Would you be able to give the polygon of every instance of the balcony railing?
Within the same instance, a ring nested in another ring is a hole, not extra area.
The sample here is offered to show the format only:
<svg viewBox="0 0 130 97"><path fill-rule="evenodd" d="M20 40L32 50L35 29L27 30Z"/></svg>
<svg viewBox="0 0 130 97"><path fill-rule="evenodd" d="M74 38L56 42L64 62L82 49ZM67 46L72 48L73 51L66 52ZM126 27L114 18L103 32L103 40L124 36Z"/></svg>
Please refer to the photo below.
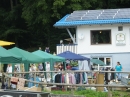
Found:
<svg viewBox="0 0 130 97"><path fill-rule="evenodd" d="M57 49L57 54L59 54L66 51L70 51L74 53L77 53L77 44L57 44L56 51Z"/></svg>

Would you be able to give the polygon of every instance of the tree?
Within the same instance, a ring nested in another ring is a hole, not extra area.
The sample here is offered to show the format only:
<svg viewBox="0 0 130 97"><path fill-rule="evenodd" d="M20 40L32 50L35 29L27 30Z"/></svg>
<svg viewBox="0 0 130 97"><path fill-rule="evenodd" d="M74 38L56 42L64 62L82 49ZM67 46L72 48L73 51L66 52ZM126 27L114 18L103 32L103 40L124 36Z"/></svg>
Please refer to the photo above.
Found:
<svg viewBox="0 0 130 97"><path fill-rule="evenodd" d="M22 48L31 48L35 47L38 48L38 46L45 47L45 46L49 46L52 51L55 51L56 45L57 44L59 43L59 40L64 39L70 37L65 29L58 29L53 27L54 24L64 16L67 14L69 14L76 10L86 10L90 9L95 10L93 9L97 9L120 8L128 8L130 4L129 2L130 0L0 0L0 21L2 25L0 25L0 35L1 33L0 39L7 39L5 40L15 41L18 46Z"/></svg>

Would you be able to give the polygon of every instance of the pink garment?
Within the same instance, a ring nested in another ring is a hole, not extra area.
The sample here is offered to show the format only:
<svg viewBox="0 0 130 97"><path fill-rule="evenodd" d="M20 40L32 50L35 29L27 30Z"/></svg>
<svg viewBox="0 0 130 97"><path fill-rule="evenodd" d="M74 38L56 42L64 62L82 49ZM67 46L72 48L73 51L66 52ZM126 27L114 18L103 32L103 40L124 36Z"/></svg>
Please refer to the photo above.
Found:
<svg viewBox="0 0 130 97"><path fill-rule="evenodd" d="M82 73L80 73L80 84L82 84Z"/></svg>
<svg viewBox="0 0 130 97"><path fill-rule="evenodd" d="M69 84L75 84L76 82L76 80L74 74L69 73Z"/></svg>
<svg viewBox="0 0 130 97"><path fill-rule="evenodd" d="M76 80L74 74L71 74L72 78L72 84L76 84Z"/></svg>
<svg viewBox="0 0 130 97"><path fill-rule="evenodd" d="M69 84L72 84L72 77L70 72L69 75Z"/></svg>
<svg viewBox="0 0 130 97"><path fill-rule="evenodd" d="M62 83L66 82L65 81L64 75L62 73Z"/></svg>

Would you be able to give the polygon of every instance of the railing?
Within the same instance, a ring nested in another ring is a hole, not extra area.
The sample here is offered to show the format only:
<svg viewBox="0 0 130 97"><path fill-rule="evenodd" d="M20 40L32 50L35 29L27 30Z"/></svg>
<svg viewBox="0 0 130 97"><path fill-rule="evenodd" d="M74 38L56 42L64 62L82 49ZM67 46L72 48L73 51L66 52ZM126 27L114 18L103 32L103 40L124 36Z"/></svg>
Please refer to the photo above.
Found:
<svg viewBox="0 0 130 97"><path fill-rule="evenodd" d="M57 52L57 54L59 54L66 51L70 51L74 53L77 53L77 44L57 44L56 50Z"/></svg>
<svg viewBox="0 0 130 97"><path fill-rule="evenodd" d="M95 73L96 72L95 71L87 71L80 70L76 71L42 71L28 72L24 72L10 73L8 74L23 74L34 73L34 81L31 81L26 79L25 81L27 82L31 82L35 84L44 85L56 85L67 86L71 86L72 95L74 91L73 90L74 86L77 87L107 87L108 91L108 97L112 97L111 94L111 90L109 89L114 87L117 88L121 87L119 88L123 87L121 88L130 88L130 85L128 84L124 84L120 85L120 84L115 85L111 84L113 85L109 84L104 85L106 84L73 84L59 83L53 83L41 82L37 82L35 78L36 78L36 73L41 73L39 72L46 73L53 73L58 72L56 73L60 72L58 73L64 73L66 75L68 73L73 73L77 72L81 73L85 72L90 73ZM130 74L129 70L128 72L126 71L119 72L115 71L96 71L97 74L98 72L98 74L101 73L121 73ZM8 83L10 83L10 78L12 77L7 76L9 75L5 73L2 74L8 79Z"/></svg>

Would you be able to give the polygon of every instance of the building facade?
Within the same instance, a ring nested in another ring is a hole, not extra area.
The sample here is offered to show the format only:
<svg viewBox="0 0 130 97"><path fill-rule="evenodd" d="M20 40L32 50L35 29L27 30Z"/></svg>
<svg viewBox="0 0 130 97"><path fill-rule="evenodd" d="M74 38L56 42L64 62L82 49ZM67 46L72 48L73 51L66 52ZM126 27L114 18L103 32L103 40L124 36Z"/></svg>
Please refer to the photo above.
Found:
<svg viewBox="0 0 130 97"><path fill-rule="evenodd" d="M130 17L129 12L130 14L130 9L128 8L126 9L119 9L93 10L79 11L75 11L69 15L67 15L64 17L53 26L57 27L61 27L66 29L72 40L74 44L76 44L75 52L89 58L94 58L102 60L107 65L104 67L115 67L118 61L121 63L125 71L129 71L130 69L130 60L129 62L130 54ZM76 29L75 35L76 33L76 40L73 36L69 30L69 28L73 28L72 27ZM70 49L66 49L64 50L68 50ZM103 67L105 66L101 66L99 67ZM97 69L96 65L95 66Z"/></svg>

